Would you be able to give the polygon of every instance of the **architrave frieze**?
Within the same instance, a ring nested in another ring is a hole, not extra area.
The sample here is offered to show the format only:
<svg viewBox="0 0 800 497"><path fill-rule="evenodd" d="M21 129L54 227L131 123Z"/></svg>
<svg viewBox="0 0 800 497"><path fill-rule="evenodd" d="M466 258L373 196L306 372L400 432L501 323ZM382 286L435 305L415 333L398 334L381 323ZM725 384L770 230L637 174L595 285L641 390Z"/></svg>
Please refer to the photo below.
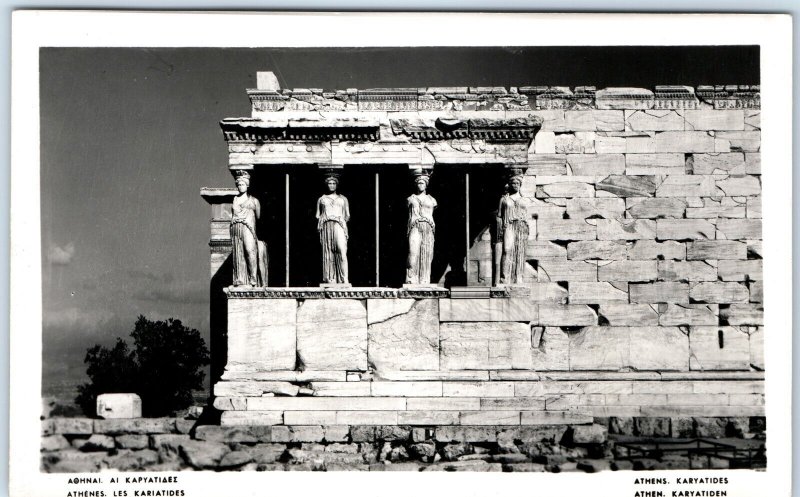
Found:
<svg viewBox="0 0 800 497"><path fill-rule="evenodd" d="M446 298L450 296L450 291L445 288L387 288L365 287L335 288L313 287L238 287L233 286L223 289L229 299L282 299L286 298L301 299L339 299L414 298L418 299L427 298Z"/></svg>

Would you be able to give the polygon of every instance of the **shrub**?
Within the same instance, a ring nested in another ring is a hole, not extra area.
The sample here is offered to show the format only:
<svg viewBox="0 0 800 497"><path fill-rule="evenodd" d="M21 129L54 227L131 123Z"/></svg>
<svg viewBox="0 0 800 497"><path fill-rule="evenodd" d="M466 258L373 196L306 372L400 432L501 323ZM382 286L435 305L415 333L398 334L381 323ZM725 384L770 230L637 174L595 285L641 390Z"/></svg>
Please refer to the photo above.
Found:
<svg viewBox="0 0 800 497"><path fill-rule="evenodd" d="M162 416L187 407L192 404L192 390L201 389L205 375L201 368L210 362L209 352L198 330L185 327L180 320L171 318L164 321L151 321L139 315L131 334L134 344L134 350L129 350L128 344L119 337L112 348L96 345L88 349L84 361L88 365L87 372L90 382L80 386L76 401L87 414L94 414L97 396L104 393L136 393L141 396L144 416Z"/></svg>

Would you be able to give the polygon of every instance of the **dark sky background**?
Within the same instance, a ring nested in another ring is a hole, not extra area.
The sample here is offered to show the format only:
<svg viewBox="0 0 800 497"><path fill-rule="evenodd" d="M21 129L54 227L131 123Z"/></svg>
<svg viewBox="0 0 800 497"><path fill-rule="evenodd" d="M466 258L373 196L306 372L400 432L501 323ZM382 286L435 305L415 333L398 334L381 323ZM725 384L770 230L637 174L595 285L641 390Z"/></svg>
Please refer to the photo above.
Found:
<svg viewBox="0 0 800 497"><path fill-rule="evenodd" d="M127 337L139 313L151 319L178 318L208 337L209 207L198 194L202 186L231 186L226 147L218 123L222 118L248 116L251 108L244 89L255 87L256 71L274 71L283 88L353 88L450 86L515 86L538 85L654 88L658 84L759 84L759 47L544 47L540 48L464 48L230 49L208 48L187 49L47 48L40 51L42 252L43 256L43 393L72 399L76 385L86 380L83 359L86 348L96 343L109 344L118 336Z"/></svg>

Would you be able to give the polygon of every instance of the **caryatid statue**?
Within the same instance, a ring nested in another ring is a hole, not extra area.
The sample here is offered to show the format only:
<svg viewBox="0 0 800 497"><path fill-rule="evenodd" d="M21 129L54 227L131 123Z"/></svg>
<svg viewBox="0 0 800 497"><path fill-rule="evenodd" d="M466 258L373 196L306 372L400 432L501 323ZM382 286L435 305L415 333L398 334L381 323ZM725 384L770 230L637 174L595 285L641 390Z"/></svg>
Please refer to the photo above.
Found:
<svg viewBox="0 0 800 497"><path fill-rule="evenodd" d="M405 283L409 285L430 285L431 265L433 257L435 226L432 213L437 206L436 200L426 192L430 177L429 173L422 171L417 171L414 180L416 192L408 197L407 202L409 215L408 220L407 232L409 248L407 262Z"/></svg>
<svg viewBox="0 0 800 497"><path fill-rule="evenodd" d="M317 225L322 251L322 276L323 284L349 284L347 253L348 232L347 223L350 218L349 204L346 197L337 193L339 182L339 174L331 172L325 175L325 183L329 192L320 197L317 202L316 217L318 221Z"/></svg>
<svg viewBox="0 0 800 497"><path fill-rule="evenodd" d="M521 170L516 169L511 172L507 186L508 190L501 198L498 209L498 240L501 244L500 285L522 285L526 261L525 253L529 232L527 206L526 200L520 193L523 178L523 174Z"/></svg>
<svg viewBox="0 0 800 497"><path fill-rule="evenodd" d="M235 182L238 193L234 198L232 204L232 215L230 229L232 244L233 276L233 285L238 286L265 286L267 282L267 256L266 245L263 241L259 241L256 234L256 221L260 216L260 202L248 192L251 177L247 171L236 171L235 176Z"/></svg>

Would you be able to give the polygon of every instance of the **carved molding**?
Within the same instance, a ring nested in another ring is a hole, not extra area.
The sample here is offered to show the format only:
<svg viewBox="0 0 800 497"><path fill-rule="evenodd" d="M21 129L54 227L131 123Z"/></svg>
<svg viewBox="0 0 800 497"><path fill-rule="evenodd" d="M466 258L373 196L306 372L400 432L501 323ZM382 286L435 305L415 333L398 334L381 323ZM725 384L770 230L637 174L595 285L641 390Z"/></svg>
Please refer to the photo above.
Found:
<svg viewBox="0 0 800 497"><path fill-rule="evenodd" d="M595 86L561 87L534 86L508 87L446 87L325 90L321 89L247 90L254 112L303 111L460 111L477 110L481 111L583 109L600 108L596 99L597 93L618 93L619 88L609 88L598 90ZM716 108L760 108L760 87L756 85L728 85L702 86L695 88L688 86L683 87L693 96L685 98L664 97L663 86L656 86L655 90L637 89L655 93L655 108L664 109L694 108L695 92L701 101L706 101ZM710 89L710 99L700 95ZM639 93L630 101L636 106Z"/></svg>
<svg viewBox="0 0 800 497"><path fill-rule="evenodd" d="M390 124L394 135L405 135L415 140L426 141L434 141L456 139L472 139L501 142L506 141L512 141L517 142L531 140L542 126L543 120L541 116L533 116L507 119L503 118L480 118L460 119L443 116L437 118L433 121L420 119L390 119Z"/></svg>
<svg viewBox="0 0 800 497"><path fill-rule="evenodd" d="M260 143L282 141L326 142L340 140L377 141L380 137L380 127L377 120L360 121L356 119L349 119L345 118L340 119L322 120L317 121L303 120L264 120L248 118L234 119L224 119L220 123L226 142Z"/></svg>
<svg viewBox="0 0 800 497"><path fill-rule="evenodd" d="M450 291L444 288L428 288L422 289L357 287L346 288L270 287L260 288L232 286L224 289L229 299L282 299L286 298L301 299L357 299L396 298L444 298L449 297Z"/></svg>

